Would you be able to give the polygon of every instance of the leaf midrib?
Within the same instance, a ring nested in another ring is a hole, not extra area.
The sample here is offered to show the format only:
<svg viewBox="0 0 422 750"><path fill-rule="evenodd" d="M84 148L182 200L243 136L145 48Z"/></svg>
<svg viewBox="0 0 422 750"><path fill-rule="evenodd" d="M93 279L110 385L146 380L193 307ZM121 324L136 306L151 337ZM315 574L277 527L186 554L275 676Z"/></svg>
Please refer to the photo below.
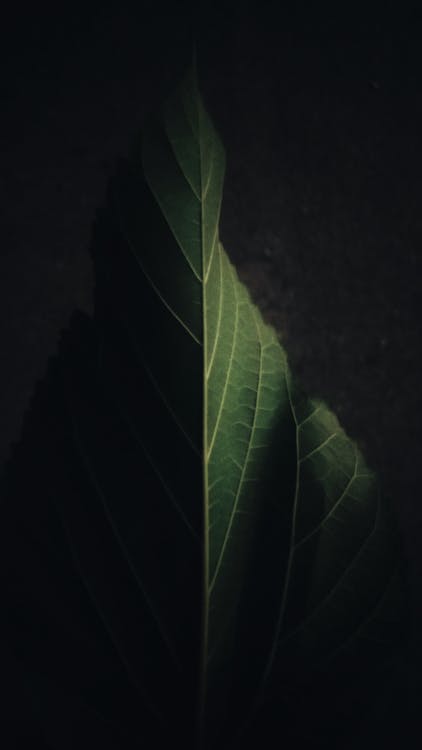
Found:
<svg viewBox="0 0 422 750"><path fill-rule="evenodd" d="M203 568L202 637L200 659L199 711L198 716L199 746L203 746L203 737L206 691L208 642L209 632L209 593L208 589L209 569L209 511L208 504L209 498L208 477L208 399L206 374L208 365L207 304L206 290L208 278L205 255L204 210L205 195L204 186L203 153L201 131L201 117L199 100L196 96L198 125L199 164L200 170L201 192L200 213L201 235L201 260L202 282L203 360L203 441L202 449L203 453L203 514L204 522L203 532L204 536L203 545Z"/></svg>

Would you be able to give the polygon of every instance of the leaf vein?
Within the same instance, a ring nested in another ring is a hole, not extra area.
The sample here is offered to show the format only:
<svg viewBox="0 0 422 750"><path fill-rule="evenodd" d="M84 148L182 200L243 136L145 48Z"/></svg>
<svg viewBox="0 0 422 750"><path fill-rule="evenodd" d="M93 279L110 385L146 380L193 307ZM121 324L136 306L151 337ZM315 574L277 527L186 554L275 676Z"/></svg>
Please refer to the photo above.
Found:
<svg viewBox="0 0 422 750"><path fill-rule="evenodd" d="M223 301L222 303L223 295L222 270L222 257L221 248L218 243L219 263L219 304L218 311L217 328L213 344L213 348L206 372L206 377L208 380L215 357L220 331L221 325L222 311Z"/></svg>
<svg viewBox="0 0 422 750"><path fill-rule="evenodd" d="M235 348L239 314L239 306L237 298L236 285L236 280L230 267L234 292L236 299L236 307L234 331L233 335L231 351L224 385L222 397L220 403L216 421L207 454L207 460L209 460L213 450L218 429L224 407L228 385L230 378L234 357L234 352Z"/></svg>
<svg viewBox="0 0 422 750"><path fill-rule="evenodd" d="M123 236L132 255L135 259L142 273L162 303L174 318L185 330L196 343L200 346L202 346L201 342L184 321L177 314L165 299L158 288L149 275L146 270L134 248L130 239L124 229L120 221L120 226Z"/></svg>
<svg viewBox="0 0 422 750"><path fill-rule="evenodd" d="M149 188L156 201L167 224L182 254L195 277L202 283L202 279L196 270L192 262L187 255L184 249L183 245L173 227L170 221L164 206L148 179L147 175L145 175ZM180 170L185 179L186 179L182 169Z"/></svg>
<svg viewBox="0 0 422 750"><path fill-rule="evenodd" d="M287 641L300 630L304 628L310 620L312 620L319 610L330 600L342 583L347 573L351 570L374 535L378 526L380 506L380 499L378 494L377 511L373 527L368 535L360 546L350 562L345 569L336 583L330 591L314 608L302 621L296 628L280 640L280 643Z"/></svg>
<svg viewBox="0 0 422 750"><path fill-rule="evenodd" d="M336 437L339 433L340 432L334 432L325 440L315 448L307 454L299 459L299 463L302 463L308 459L313 455L319 452Z"/></svg>
<svg viewBox="0 0 422 750"><path fill-rule="evenodd" d="M160 618L145 588L141 578L130 558L122 538L116 526L107 502L105 494L101 486L91 462L86 452L83 448L75 421L73 419L74 434L78 449L79 454L85 466L88 476L95 491L99 498L105 513L105 516L108 522L122 554L138 586L145 601L156 624L161 637L173 661L180 671L181 665L165 632L165 630Z"/></svg>
<svg viewBox="0 0 422 750"><path fill-rule="evenodd" d="M255 396L255 403L254 416L250 431L247 450L244 462L242 468L238 462L235 463L241 469L241 473L235 498L233 504L228 525L224 537L222 546L213 577L210 584L210 593L212 592L218 575L226 549L230 533L233 523L240 497L244 481L246 469L249 459L253 437L255 432L257 408L262 374L262 350L261 341L259 338L259 351L260 349L258 376L258 381ZM258 335L259 337L259 330L257 325Z"/></svg>
<svg viewBox="0 0 422 750"><path fill-rule="evenodd" d="M296 550L309 540L323 525L334 512L346 496L348 496L348 492L357 476L357 464L358 462L357 449L355 446L355 464L353 473L339 497L330 510L316 526L312 530L296 543L295 548Z"/></svg>

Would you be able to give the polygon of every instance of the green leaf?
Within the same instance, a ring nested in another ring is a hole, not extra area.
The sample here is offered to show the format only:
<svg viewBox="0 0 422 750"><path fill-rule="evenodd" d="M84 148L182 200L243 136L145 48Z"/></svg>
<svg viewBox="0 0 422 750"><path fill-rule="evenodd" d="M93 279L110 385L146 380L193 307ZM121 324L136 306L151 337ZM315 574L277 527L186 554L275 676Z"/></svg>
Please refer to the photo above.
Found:
<svg viewBox="0 0 422 750"><path fill-rule="evenodd" d="M138 437L150 464L168 494L168 507L162 511L178 518L186 539L178 531L170 549L164 548L160 570L177 563L182 545L198 546L202 578L197 603L201 608L198 647L196 722L201 740L211 744L238 730L271 695L281 695L281 685L296 680L360 641L390 637L381 614L382 604L397 584L396 545L388 508L380 500L376 481L353 442L347 438L333 414L322 403L305 398L292 379L284 352L274 331L265 324L222 247L218 231L225 161L223 146L201 102L193 72L189 74L155 120L151 120L123 178L116 182L113 198L119 241L108 257L108 290L103 291L105 300L114 297L111 313L143 374L142 386L157 407L146 420L135 409L137 383L130 390L124 373L115 379L116 363L104 333L102 373L110 397ZM172 609L158 618L164 636L174 647L181 665L187 654L177 646L180 624ZM147 581L142 570L148 597L158 611L162 606L164 579ZM99 287L104 256L98 256ZM184 586L182 578L173 585Z"/></svg>
<svg viewBox="0 0 422 750"><path fill-rule="evenodd" d="M327 705L333 713L351 703L345 688L369 679L398 635L401 603L398 544L391 508L379 495L377 480L325 404L306 397L297 386L275 331L266 324L238 277L218 237L225 162L223 146L203 106L192 71L144 130L143 136L113 182L94 244L96 284L95 322L89 333L70 335L62 347L60 371L64 384L68 426L65 444L67 485L52 491L76 572L142 707L141 740L150 732L159 745L162 730L193 748L233 747L270 739L274 730L283 738L303 732L304 715L307 730L327 744Z"/></svg>

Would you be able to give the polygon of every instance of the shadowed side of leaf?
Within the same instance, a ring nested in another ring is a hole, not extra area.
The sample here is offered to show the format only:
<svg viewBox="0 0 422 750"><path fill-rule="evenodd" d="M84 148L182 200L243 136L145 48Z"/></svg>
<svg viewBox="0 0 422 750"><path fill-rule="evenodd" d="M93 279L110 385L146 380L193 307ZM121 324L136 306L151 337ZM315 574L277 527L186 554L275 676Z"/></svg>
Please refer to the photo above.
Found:
<svg viewBox="0 0 422 750"><path fill-rule="evenodd" d="M267 655L255 704L239 735L242 739L256 720L255 731L262 740L287 728L288 736L305 739L318 747L330 747L351 731L350 722L354 715L350 702L356 705L356 727L370 709L373 691L377 690L394 648L402 636L406 610L400 549L396 520L388 504L380 495L376 477L367 467L358 447L345 434L332 412L322 402L310 400L299 389L286 368L286 379L297 444L296 478L286 570L271 647ZM307 713L307 723L303 725L303 711ZM248 734L252 742L256 734Z"/></svg>
<svg viewBox="0 0 422 750"><path fill-rule="evenodd" d="M148 521L149 507L139 506L140 517L145 512L145 525L150 543L145 545L140 535L134 542L145 554L156 563L146 571L139 566L140 575L149 577L152 601L159 599L162 615L163 630L176 648L182 670L189 673L191 700L197 701L201 635L200 616L203 597L196 579L204 570L203 535L205 509L203 432L204 388L204 309L203 276L213 255L219 252L217 232L224 160L221 146L212 131L206 136L197 97L191 98L194 82L190 78L168 102L163 113L146 126L142 143L134 149L131 162L118 175L110 192L112 235L108 240L106 252L96 254L97 316L102 330L99 363L99 376L110 402L129 426L166 496L167 508L163 505L158 516L156 529ZM130 525L130 512L122 519L122 498L112 491L113 515L121 529L122 522ZM192 708L190 720L193 727L197 722ZM163 544L159 544L160 534L165 536ZM211 151L220 148L220 155Z"/></svg>
<svg viewBox="0 0 422 750"><path fill-rule="evenodd" d="M125 247L118 269L110 262L115 300L111 308L143 373L143 389L154 406L141 429L141 445L171 492L175 506L199 540L202 553L202 617L199 654L199 722L203 745L230 740L249 713L287 691L289 683L305 682L349 643L360 641L369 612L377 612L396 570L397 548L390 516L379 496L376 481L330 411L323 404L306 399L293 383L284 353L273 331L264 323L228 259L217 235L225 158L220 141L202 105L193 75L188 76L145 132L141 148L136 149L127 175L116 188L114 200L117 230ZM103 377L111 397L139 433L142 409L135 418L137 395L136 381L128 388L126 374L120 369L119 381L115 380L118 365L107 359L107 332L104 338ZM184 453L186 464L198 455L198 484L177 479ZM166 430L155 437L154 415L166 411ZM168 458L177 441L177 464Z"/></svg>
<svg viewBox="0 0 422 750"><path fill-rule="evenodd" d="M117 466L126 435L115 419L108 423L103 401L93 374L97 341L90 320L75 321L61 342L58 356L50 364L44 381L37 387L31 408L25 419L24 432L2 479L1 492L3 518L1 551L2 591L5 603L2 621L2 635L21 666L28 692L45 733L54 748L89 747L96 736L108 748L133 748L140 739L156 733L157 721L154 691L155 673L147 669L156 634L156 627L147 637L151 615L108 519L100 496L96 493L75 441L69 413L69 398L64 398L63 375L94 416L95 426L106 423L105 438L113 435L109 447Z"/></svg>

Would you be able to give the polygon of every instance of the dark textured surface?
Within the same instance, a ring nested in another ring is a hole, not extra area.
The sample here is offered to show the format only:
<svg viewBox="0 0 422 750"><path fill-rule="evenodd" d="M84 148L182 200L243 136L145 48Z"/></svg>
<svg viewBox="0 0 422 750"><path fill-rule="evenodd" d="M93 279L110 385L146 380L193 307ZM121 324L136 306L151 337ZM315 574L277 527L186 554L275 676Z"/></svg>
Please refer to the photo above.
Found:
<svg viewBox="0 0 422 750"><path fill-rule="evenodd" d="M409 563L415 634L403 665L402 706L390 718L390 733L411 735L419 729L421 646L418 630L422 624L420 466L421 441L420 342L421 217L419 206L422 114L419 42L412 18L357 19L347 26L335 21L268 16L251 5L216 15L212 24L200 22L198 53L205 100L225 144L228 162L221 235L228 251L268 319L277 326L294 369L310 393L324 397L377 470L398 511ZM136 18L120 11L91 10L82 16L56 11L45 17L30 13L23 25L17 14L2 26L2 46L5 59L1 89L3 104L1 151L2 176L0 296L1 356L0 423L0 462L8 457L11 442L18 439L27 404L73 308L92 310L92 271L88 251L92 223L118 156L125 154L147 111L161 99L189 62L189 24L184 18L149 12Z"/></svg>

